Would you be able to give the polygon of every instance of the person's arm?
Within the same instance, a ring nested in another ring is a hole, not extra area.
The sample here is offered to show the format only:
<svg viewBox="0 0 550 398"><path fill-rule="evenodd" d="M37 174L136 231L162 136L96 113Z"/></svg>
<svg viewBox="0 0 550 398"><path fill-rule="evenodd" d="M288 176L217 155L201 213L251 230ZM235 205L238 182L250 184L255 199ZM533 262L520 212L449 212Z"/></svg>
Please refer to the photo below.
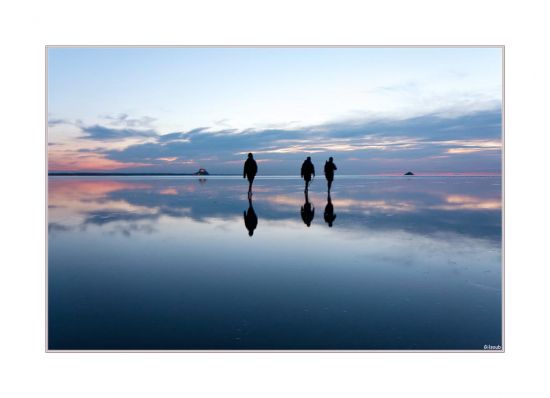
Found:
<svg viewBox="0 0 550 398"><path fill-rule="evenodd" d="M243 178L247 177L246 176L246 161L243 168Z"/></svg>
<svg viewBox="0 0 550 398"><path fill-rule="evenodd" d="M337 168L335 164L334 165L334 170L337 170Z"/></svg>

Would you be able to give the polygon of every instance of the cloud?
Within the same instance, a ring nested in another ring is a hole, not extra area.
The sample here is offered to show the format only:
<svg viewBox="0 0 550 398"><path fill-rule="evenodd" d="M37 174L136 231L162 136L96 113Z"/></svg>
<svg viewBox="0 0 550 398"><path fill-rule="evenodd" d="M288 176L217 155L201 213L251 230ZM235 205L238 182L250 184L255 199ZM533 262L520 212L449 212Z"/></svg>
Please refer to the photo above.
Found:
<svg viewBox="0 0 550 398"><path fill-rule="evenodd" d="M71 229L71 227L66 225L54 222L50 222L48 225L48 231L49 233L56 232L63 232L70 231Z"/></svg>
<svg viewBox="0 0 550 398"><path fill-rule="evenodd" d="M64 124L69 123L69 122L63 119L55 118L51 118L53 119L48 119L48 127L52 127L60 124Z"/></svg>
<svg viewBox="0 0 550 398"><path fill-rule="evenodd" d="M446 150L446 153L451 154L467 154L480 152L490 150L498 150L501 148L485 148L479 147L477 148L450 148Z"/></svg>
<svg viewBox="0 0 550 398"><path fill-rule="evenodd" d="M208 129L208 127L200 127L194 129L187 132L177 132L160 135L158 138L159 142L189 142L190 136L200 133Z"/></svg>
<svg viewBox="0 0 550 398"><path fill-rule="evenodd" d="M173 162L177 160L179 158L175 157L162 157L157 159L160 160L168 162Z"/></svg>
<svg viewBox="0 0 550 398"><path fill-rule="evenodd" d="M267 155L272 160L262 170L285 173L294 170L294 164L308 154L317 158L341 154L340 161L348 162L349 171L362 173L399 171L403 168L419 171L434 171L451 172L468 170L498 172L500 168L501 132L501 109L495 109L465 114L439 112L405 119L381 119L359 118L336 121L319 125L281 128L218 129L204 127L162 134L153 129L117 128L102 125L80 126L84 135L79 138L105 143L102 147L80 149L79 151L96 155L105 161L115 162L117 168L123 171L123 164L134 171L192 172L197 167L204 167L215 173L236 173L243 155L249 152L255 153L260 160ZM134 139L134 143L124 146L126 139ZM129 120L124 114L119 120Z"/></svg>
<svg viewBox="0 0 550 398"><path fill-rule="evenodd" d="M102 225L108 223L119 221L128 221L155 220L159 218L159 214L153 213L124 212L109 209L105 209L103 210L97 210L88 212L84 224L89 224Z"/></svg>
<svg viewBox="0 0 550 398"><path fill-rule="evenodd" d="M103 117L111 122L109 123L116 126L135 127L150 127L153 122L158 119L148 116L144 116L139 118L131 118L128 114L124 113L119 113L121 114L107 115Z"/></svg>
<svg viewBox="0 0 550 398"><path fill-rule="evenodd" d="M157 137L158 133L153 130L140 130L127 128L121 129L116 129L103 126L97 124L90 126L83 126L81 129L84 134L80 139L85 139L99 141L110 141L123 140L129 138L146 138Z"/></svg>
<svg viewBox="0 0 550 398"><path fill-rule="evenodd" d="M155 135L152 131L146 136L153 137L155 141L132 145L122 149L105 150L101 152L109 159L124 162L137 162L172 159L172 161L198 158L205 155L217 156L222 160L234 160L251 151L258 154L301 157L305 154L322 153L337 153L341 152L371 154L375 152L377 156L386 156L390 153L400 152L407 157L421 157L442 155L446 153L460 153L460 148L464 148L463 153L488 150L500 150L500 111L491 111L449 118L436 115L429 115L402 120L387 120L367 121L357 120L291 129L256 129L211 131L203 127L186 132L178 132L162 135ZM106 135L103 130L97 129L101 136Z"/></svg>

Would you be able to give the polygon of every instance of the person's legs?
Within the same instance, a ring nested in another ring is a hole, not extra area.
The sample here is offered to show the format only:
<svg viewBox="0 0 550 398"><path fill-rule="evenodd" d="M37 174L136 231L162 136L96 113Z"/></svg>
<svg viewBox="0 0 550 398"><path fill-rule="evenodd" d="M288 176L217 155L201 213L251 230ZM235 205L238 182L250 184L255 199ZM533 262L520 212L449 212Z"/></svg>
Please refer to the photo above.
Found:
<svg viewBox="0 0 550 398"><path fill-rule="evenodd" d="M327 181L328 187L328 191L332 190L331 189L333 179L332 181L332 179L328 179Z"/></svg>
<svg viewBox="0 0 550 398"><path fill-rule="evenodd" d="M254 178L252 177L253 178L248 178L249 184L249 188L248 192L250 196L252 192L252 186Z"/></svg>

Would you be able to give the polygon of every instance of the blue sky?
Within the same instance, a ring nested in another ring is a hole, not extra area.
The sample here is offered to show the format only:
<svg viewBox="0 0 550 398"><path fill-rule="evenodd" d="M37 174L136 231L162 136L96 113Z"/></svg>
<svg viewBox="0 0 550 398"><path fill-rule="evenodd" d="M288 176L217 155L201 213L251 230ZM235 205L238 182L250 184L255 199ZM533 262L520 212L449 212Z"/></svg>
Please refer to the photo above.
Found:
<svg viewBox="0 0 550 398"><path fill-rule="evenodd" d="M501 142L502 53L500 48L48 48L48 133L50 170L81 171L119 171L192 172L202 166L211 172L240 173L246 152L253 151L260 162L260 174L294 173L305 156L311 156L320 166L328 156L333 156L343 174L399 173L410 170L422 173L500 173Z"/></svg>

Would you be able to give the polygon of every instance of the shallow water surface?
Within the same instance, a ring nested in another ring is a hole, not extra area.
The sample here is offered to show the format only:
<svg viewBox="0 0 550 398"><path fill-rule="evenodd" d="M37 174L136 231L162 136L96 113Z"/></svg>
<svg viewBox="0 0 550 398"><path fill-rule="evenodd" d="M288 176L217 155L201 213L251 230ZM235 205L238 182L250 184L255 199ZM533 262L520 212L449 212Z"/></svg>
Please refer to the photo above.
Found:
<svg viewBox="0 0 550 398"><path fill-rule="evenodd" d="M49 177L48 345L50 349L379 349L483 349L483 345L501 345L501 177L377 177L337 176L329 198L323 179L315 179L306 198L301 180L290 177L257 178L252 199L248 201L246 180L229 177Z"/></svg>

